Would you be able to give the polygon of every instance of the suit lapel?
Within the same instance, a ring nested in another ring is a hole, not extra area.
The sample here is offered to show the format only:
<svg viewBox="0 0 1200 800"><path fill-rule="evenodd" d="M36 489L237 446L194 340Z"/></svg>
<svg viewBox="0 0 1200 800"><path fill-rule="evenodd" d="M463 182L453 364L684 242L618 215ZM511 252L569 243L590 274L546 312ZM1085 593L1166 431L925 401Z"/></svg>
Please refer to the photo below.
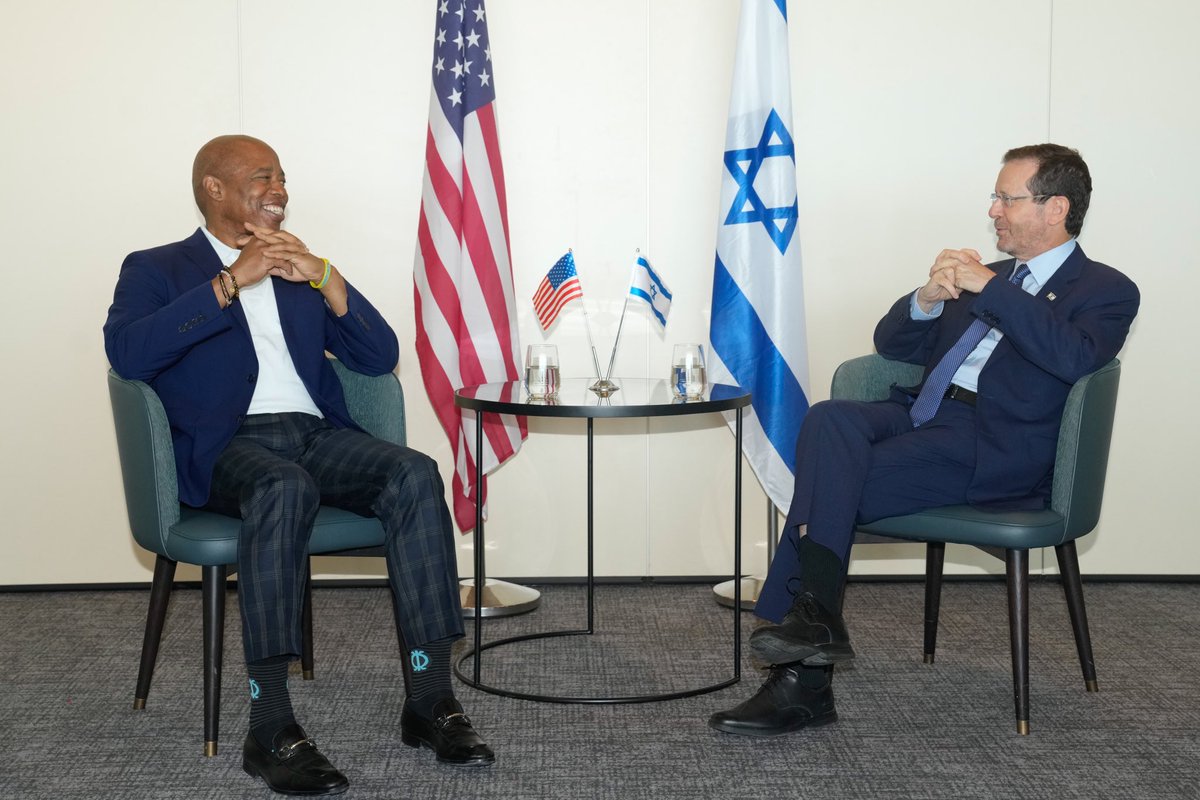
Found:
<svg viewBox="0 0 1200 800"><path fill-rule="evenodd" d="M1059 268L1039 291L1037 296L1050 302L1055 302L1067 295L1081 276L1084 265L1089 261L1081 248L1076 242L1076 247Z"/></svg>
<svg viewBox="0 0 1200 800"><path fill-rule="evenodd" d="M194 266L204 280L211 280L223 269L220 259L202 230L198 228L193 235L183 242L183 253ZM226 308L226 312L231 313L236 323L246 335L250 337L250 332L247 319L240 303L234 302Z"/></svg>

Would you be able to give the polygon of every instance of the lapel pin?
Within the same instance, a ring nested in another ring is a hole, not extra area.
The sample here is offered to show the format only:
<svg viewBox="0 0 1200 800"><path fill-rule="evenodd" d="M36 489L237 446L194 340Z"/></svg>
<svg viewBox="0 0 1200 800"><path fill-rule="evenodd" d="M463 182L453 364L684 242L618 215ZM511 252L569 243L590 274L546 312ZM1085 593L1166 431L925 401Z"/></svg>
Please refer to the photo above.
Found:
<svg viewBox="0 0 1200 800"><path fill-rule="evenodd" d="M1057 298L1056 297L1055 293L1051 292L1049 292L1046 296L1049 301L1053 301Z"/></svg>

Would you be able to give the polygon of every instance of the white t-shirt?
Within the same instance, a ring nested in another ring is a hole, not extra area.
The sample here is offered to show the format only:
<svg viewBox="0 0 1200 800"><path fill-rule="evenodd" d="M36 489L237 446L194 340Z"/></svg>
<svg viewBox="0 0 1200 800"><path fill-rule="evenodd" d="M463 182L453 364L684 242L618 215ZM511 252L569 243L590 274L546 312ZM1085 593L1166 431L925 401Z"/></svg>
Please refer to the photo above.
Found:
<svg viewBox="0 0 1200 800"><path fill-rule="evenodd" d="M259 366L255 387L247 414L298 412L323 417L301 380L293 362L282 331L272 279L268 276L252 286L240 287L239 300L246 316ZM201 228L225 266L232 266L241 252L223 243L207 230Z"/></svg>

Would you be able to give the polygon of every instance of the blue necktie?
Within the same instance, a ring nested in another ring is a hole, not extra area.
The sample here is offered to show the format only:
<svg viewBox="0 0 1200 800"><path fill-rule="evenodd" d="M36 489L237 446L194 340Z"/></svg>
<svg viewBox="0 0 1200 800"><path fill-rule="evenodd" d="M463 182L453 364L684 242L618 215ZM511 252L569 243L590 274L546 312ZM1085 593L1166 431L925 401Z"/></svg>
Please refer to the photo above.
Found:
<svg viewBox="0 0 1200 800"><path fill-rule="evenodd" d="M992 326L977 317L959 339L944 355L931 372L910 409L910 415L914 428L919 427L934 417L949 387L954 374L966 359L985 337ZM1027 264L1020 264L1009 279L1012 284L1021 285L1030 272Z"/></svg>

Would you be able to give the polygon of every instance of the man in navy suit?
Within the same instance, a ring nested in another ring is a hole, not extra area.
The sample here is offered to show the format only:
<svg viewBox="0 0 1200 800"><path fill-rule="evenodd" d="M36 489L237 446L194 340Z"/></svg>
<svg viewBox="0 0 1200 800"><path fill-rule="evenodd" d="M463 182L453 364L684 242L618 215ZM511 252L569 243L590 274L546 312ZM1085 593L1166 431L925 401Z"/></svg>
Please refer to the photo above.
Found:
<svg viewBox="0 0 1200 800"><path fill-rule="evenodd" d="M319 506L326 503L380 519L386 532L387 565L406 672L407 690L399 725L403 743L432 748L442 763L473 765L492 764L495 755L476 733L450 688L450 648L463 631L452 529L437 465L424 454L370 437L352 421L326 350L357 371L376 376L396 369L399 344L390 326L329 260L314 255L300 238L282 229L288 196L278 156L266 143L247 136L221 136L201 147L193 165L193 192L206 224L184 241L130 254L123 264L104 331L109 361L122 377L147 381L161 398L171 426L182 503L241 518L237 571L245 657L250 678L251 716L242 767L280 793L314 795L342 793L349 785L295 721L287 686L288 663L301 652L301 616L311 528Z"/></svg>
<svg viewBox="0 0 1200 800"><path fill-rule="evenodd" d="M1120 351L1139 306L1138 288L1117 270L1089 259L1076 242L1093 189L1087 165L1075 150L1051 143L1010 149L997 179L990 209L1000 249L1014 258L984 265L975 249L947 249L938 254L923 287L900 298L878 324L874 338L877 351L886 357L926 366L922 385L909 389L894 387L890 399L875 404L836 400L815 404L807 413L798 438L795 489L783 536L756 605L756 613L772 624L758 628L750 638L751 649L771 666L769 677L754 696L734 708L713 714L709 725L723 732L752 736L773 736L837 721L831 685L832 665L855 657L840 607L855 524L953 504L1041 508L1048 501L1059 423L1068 392L1077 380L1107 363Z"/></svg>

